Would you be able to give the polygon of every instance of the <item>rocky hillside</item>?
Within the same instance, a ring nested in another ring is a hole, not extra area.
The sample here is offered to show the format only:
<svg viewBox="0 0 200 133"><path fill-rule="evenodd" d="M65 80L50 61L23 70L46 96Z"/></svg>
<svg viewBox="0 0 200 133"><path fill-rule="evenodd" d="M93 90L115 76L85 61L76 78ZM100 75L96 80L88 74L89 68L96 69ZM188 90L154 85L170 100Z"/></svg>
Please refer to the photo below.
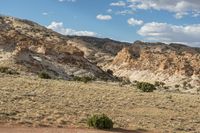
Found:
<svg viewBox="0 0 200 133"><path fill-rule="evenodd" d="M92 37L87 37L81 36L83 37L77 36L70 36L70 40L67 42L73 46L77 47L82 51L84 52L84 55L87 59L101 67L102 69L107 70L107 69L105 66L113 61L114 57L116 56L118 52L122 50L122 48L127 47L125 46L131 45L128 43L115 41L110 39L104 39Z"/></svg>
<svg viewBox="0 0 200 133"><path fill-rule="evenodd" d="M91 62L83 56L85 53L75 46L70 43L70 38L59 34L48 29L33 22L19 19L11 17L0 17L0 65L12 68L18 71L23 74L35 74L44 71L48 73L53 77L58 77L68 79L74 76L90 76L98 78L106 78L108 79L112 77L105 72L95 64Z"/></svg>
<svg viewBox="0 0 200 133"><path fill-rule="evenodd" d="M150 81L148 82L163 81L168 83L177 84L186 81L189 83L191 82L192 85L200 85L200 48L192 48L184 45L178 44L172 44L168 45L161 43L145 43L140 41L136 41L135 43L130 46L123 48L117 55L114 59L112 63L108 65L108 68L112 69L116 75L121 76L129 77L132 81L135 80Z"/></svg>
<svg viewBox="0 0 200 133"><path fill-rule="evenodd" d="M0 66L8 66L17 70L22 74L36 74L41 71L47 71L51 76L69 79L74 76L90 76L100 78L112 79L112 75L105 72L109 69L113 71L115 76L128 78L132 81L138 80L139 81L147 81L149 82L162 81L170 85L183 84L187 83L192 88L198 89L200 85L200 48L194 48L179 44L172 44L168 45L163 43L148 43L137 41L133 44L129 43L115 41L110 39L104 39L92 37L68 36L62 35L28 20L23 20L11 17L4 17L0 16Z"/></svg>

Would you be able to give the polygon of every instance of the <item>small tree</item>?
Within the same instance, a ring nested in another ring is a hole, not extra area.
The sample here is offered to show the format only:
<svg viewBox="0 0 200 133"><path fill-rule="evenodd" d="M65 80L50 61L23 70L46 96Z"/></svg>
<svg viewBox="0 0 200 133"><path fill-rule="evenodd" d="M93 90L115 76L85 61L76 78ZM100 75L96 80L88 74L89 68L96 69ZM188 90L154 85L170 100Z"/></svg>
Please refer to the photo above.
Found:
<svg viewBox="0 0 200 133"><path fill-rule="evenodd" d="M113 122L109 117L104 114L100 114L102 115L93 115L92 117L88 118L88 119L87 123L89 127L91 127L101 129L109 129L113 128Z"/></svg>

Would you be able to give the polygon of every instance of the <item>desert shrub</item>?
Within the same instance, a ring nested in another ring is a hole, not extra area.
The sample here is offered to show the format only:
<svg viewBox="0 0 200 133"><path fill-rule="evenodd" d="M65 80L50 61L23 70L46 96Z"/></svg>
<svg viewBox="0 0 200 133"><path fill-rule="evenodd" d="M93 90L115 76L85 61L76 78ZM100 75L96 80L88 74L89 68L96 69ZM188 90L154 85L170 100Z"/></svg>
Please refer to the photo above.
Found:
<svg viewBox="0 0 200 133"><path fill-rule="evenodd" d="M120 83L119 84L120 86L127 85L131 84L131 82L128 78L124 77L120 77L119 80Z"/></svg>
<svg viewBox="0 0 200 133"><path fill-rule="evenodd" d="M9 68L10 67L0 67L0 73L3 73L13 75L20 74L18 72L14 70Z"/></svg>
<svg viewBox="0 0 200 133"><path fill-rule="evenodd" d="M81 81L81 77L75 76L73 78L74 81Z"/></svg>
<svg viewBox="0 0 200 133"><path fill-rule="evenodd" d="M45 79L51 79L51 77L48 73L43 71L44 72L40 72L38 75L40 78Z"/></svg>
<svg viewBox="0 0 200 133"><path fill-rule="evenodd" d="M140 81L135 80L133 81L132 82L132 86L137 86L137 83Z"/></svg>
<svg viewBox="0 0 200 133"><path fill-rule="evenodd" d="M4 73L10 68L6 67L0 67L0 72L2 73Z"/></svg>
<svg viewBox="0 0 200 133"><path fill-rule="evenodd" d="M185 80L183 83L183 87L186 87L187 86L187 82Z"/></svg>
<svg viewBox="0 0 200 133"><path fill-rule="evenodd" d="M91 127L101 129L109 129L113 128L113 122L109 117L104 114L100 114L102 115L93 115L92 117L88 118L87 123L89 127Z"/></svg>
<svg viewBox="0 0 200 133"><path fill-rule="evenodd" d="M133 83L136 84L140 81L134 80Z"/></svg>
<svg viewBox="0 0 200 133"><path fill-rule="evenodd" d="M197 93L199 93L200 91L200 87L198 88L197 89Z"/></svg>
<svg viewBox="0 0 200 133"><path fill-rule="evenodd" d="M191 84L189 82L188 86L189 88L193 88Z"/></svg>
<svg viewBox="0 0 200 133"><path fill-rule="evenodd" d="M157 89L156 88L153 84L152 84L145 82L138 82L137 85L137 89L139 89L143 91L144 92L152 92Z"/></svg>
<svg viewBox="0 0 200 133"><path fill-rule="evenodd" d="M164 86L164 89L167 90L169 89L169 86Z"/></svg>
<svg viewBox="0 0 200 133"><path fill-rule="evenodd" d="M131 84L131 81L128 79L124 79L122 82L123 85L130 84Z"/></svg>
<svg viewBox="0 0 200 133"><path fill-rule="evenodd" d="M113 71L109 69L107 71L108 74L113 75Z"/></svg>
<svg viewBox="0 0 200 133"><path fill-rule="evenodd" d="M175 88L179 88L181 86L177 84L176 83Z"/></svg>
<svg viewBox="0 0 200 133"><path fill-rule="evenodd" d="M154 85L158 87L162 87L166 84L164 82L156 81Z"/></svg>
<svg viewBox="0 0 200 133"><path fill-rule="evenodd" d="M112 78L110 78L106 75L105 74L101 74L99 77L99 79L106 82L110 80ZM95 80L94 77L93 80Z"/></svg>
<svg viewBox="0 0 200 133"><path fill-rule="evenodd" d="M90 82L91 81L96 80L94 78L86 76L82 77L74 76L73 79L75 81L80 81L86 83Z"/></svg>

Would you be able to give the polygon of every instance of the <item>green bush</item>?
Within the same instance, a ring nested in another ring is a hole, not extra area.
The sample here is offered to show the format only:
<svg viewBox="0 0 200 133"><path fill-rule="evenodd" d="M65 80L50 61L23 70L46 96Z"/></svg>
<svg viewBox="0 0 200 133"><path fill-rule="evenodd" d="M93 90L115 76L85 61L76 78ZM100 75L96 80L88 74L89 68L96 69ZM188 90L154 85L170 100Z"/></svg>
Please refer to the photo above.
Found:
<svg viewBox="0 0 200 133"><path fill-rule="evenodd" d="M100 114L102 115L93 115L92 117L88 118L87 123L89 127L91 127L99 129L109 129L113 128L113 123L111 119L107 116L104 114Z"/></svg>
<svg viewBox="0 0 200 133"><path fill-rule="evenodd" d="M90 82L91 81L96 79L86 76L82 77L74 76L73 79L75 81L80 81L86 83Z"/></svg>
<svg viewBox="0 0 200 133"><path fill-rule="evenodd" d="M40 78L45 79L51 79L51 77L48 73L44 72L40 72L38 75Z"/></svg>
<svg viewBox="0 0 200 133"><path fill-rule="evenodd" d="M20 74L14 70L9 68L10 67L0 67L0 73L10 74L11 75L15 75Z"/></svg>
<svg viewBox="0 0 200 133"><path fill-rule="evenodd" d="M137 85L137 89L139 89L143 91L144 92L154 92L152 91L156 90L155 86L152 84L145 82L138 82Z"/></svg>

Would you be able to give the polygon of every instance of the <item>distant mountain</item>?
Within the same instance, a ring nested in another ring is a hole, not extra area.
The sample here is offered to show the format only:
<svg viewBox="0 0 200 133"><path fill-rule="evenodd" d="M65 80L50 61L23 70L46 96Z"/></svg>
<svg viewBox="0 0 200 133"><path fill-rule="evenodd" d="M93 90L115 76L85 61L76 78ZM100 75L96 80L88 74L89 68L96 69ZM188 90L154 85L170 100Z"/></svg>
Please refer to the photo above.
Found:
<svg viewBox="0 0 200 133"><path fill-rule="evenodd" d="M54 77L58 77L66 79L69 79L73 76L92 76L100 79L102 78L113 79L112 75L106 72L109 69L113 71L116 76L129 78L132 81L136 80L149 82L162 81L172 85L186 82L192 86L200 86L200 48L195 48L179 44L150 43L138 41L132 44L130 43L120 42L105 38L104 39L92 37L80 36L66 36L62 35L28 20L24 20L11 17L1 16L0 19L0 66L9 66L15 68L23 74L35 74L41 71L46 71Z"/></svg>

